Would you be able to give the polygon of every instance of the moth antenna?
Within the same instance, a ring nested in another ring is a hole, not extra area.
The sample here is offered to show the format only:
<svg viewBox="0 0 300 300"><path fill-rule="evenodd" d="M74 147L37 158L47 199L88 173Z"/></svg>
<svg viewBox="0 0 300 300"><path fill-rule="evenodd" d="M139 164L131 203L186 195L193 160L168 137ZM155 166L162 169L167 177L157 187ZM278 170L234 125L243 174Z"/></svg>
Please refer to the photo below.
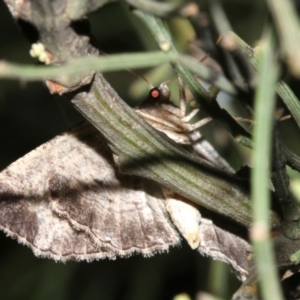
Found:
<svg viewBox="0 0 300 300"><path fill-rule="evenodd" d="M142 79L148 84L150 89L154 88L154 86L142 75L137 73L130 69L124 68L123 69L129 72L135 76ZM104 55L109 56L109 54L104 52L105 51L99 50L100 53Z"/></svg>
<svg viewBox="0 0 300 300"><path fill-rule="evenodd" d="M168 85L169 84L175 81L176 79L166 81L162 83L158 86L154 86L142 75L137 73L130 69L124 68L123 69L129 72L139 78L140 78L145 81L148 85L150 90L149 91L149 97L154 100L158 100L162 102L169 102L171 94ZM101 50L99 50L99 53L109 56L109 54Z"/></svg>
<svg viewBox="0 0 300 300"><path fill-rule="evenodd" d="M176 78L172 79L162 82L164 83L161 84L166 84L167 85L172 83L176 81L178 81L178 79Z"/></svg>

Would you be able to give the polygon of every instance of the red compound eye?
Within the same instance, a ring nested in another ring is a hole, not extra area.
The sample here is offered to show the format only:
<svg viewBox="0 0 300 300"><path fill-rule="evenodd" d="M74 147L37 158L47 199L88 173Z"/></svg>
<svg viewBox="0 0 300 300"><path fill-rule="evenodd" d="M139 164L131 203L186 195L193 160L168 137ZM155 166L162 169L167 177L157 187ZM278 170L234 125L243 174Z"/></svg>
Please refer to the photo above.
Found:
<svg viewBox="0 0 300 300"><path fill-rule="evenodd" d="M160 90L159 92L158 88L154 88L152 89L151 89L149 94L152 99L156 99L160 97Z"/></svg>

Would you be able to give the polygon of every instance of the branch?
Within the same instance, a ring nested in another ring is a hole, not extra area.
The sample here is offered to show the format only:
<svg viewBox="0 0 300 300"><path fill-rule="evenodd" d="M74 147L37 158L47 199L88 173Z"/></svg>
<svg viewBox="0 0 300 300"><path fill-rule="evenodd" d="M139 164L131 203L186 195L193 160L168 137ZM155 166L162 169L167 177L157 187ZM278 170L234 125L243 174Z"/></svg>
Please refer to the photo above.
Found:
<svg viewBox="0 0 300 300"><path fill-rule="evenodd" d="M287 107L294 118L299 128L300 128L300 104L299 100L290 88L285 82L281 81L276 84L275 88L277 93L281 98ZM236 40L244 52L248 56L250 61L253 66L257 69L259 68L259 63L256 57L256 55L254 49L242 40L241 38L234 34Z"/></svg>
<svg viewBox="0 0 300 300"><path fill-rule="evenodd" d="M104 135L116 157L122 172L137 175L151 179L186 197L194 202L220 214L228 217L248 227L251 221L250 205L248 195L235 181L234 177L216 170L207 165L205 161L192 155L165 138L141 119L136 114L115 92L101 75L98 73L88 93L84 91L74 96L72 102L79 111ZM278 221L274 215L271 222L278 224Z"/></svg>

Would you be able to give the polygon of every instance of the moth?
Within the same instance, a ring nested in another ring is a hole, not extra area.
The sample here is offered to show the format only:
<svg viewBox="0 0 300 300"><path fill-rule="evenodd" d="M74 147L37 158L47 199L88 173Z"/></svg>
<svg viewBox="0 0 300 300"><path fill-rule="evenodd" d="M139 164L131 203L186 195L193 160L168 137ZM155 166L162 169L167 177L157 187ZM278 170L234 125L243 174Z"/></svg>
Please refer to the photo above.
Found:
<svg viewBox="0 0 300 300"><path fill-rule="evenodd" d="M138 252L147 257L157 252L166 251L171 246L177 246L180 242L179 231L193 249L197 249L201 253L227 262L236 270L240 278L244 279L247 273L247 267L243 258L231 249L248 249L249 245L246 241L214 225L211 220L202 218L197 208L187 200L151 181L138 177L121 174L114 163L112 155L101 134L89 124L85 123L47 142L10 165L0 173L0 228L8 235L31 248L35 255L51 258L57 261L78 260L89 261L106 258L114 259L119 256L126 257ZM165 99L164 101L154 102L152 106L148 103L136 109L137 113L153 126L172 138L172 132L186 144L191 144L192 138L188 136L197 126L186 124L184 117L185 111L183 102L179 110ZM230 242L228 247L221 244L225 239ZM223 166L230 171L229 164ZM169 130L174 125L175 130ZM211 164L216 162L211 158ZM163 114L162 120L159 114Z"/></svg>

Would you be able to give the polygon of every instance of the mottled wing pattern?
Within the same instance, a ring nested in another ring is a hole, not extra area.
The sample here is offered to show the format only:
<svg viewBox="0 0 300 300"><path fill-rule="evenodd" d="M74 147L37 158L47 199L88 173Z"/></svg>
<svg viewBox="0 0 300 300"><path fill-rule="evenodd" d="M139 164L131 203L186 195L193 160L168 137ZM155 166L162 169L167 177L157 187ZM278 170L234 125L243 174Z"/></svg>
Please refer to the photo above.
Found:
<svg viewBox="0 0 300 300"><path fill-rule="evenodd" d="M112 156L101 135L89 124L84 124L67 133L61 135L42 145L14 163L0 173L0 228L9 235L32 248L35 254L52 258L63 261L68 259L83 260L101 259L106 257L127 256L135 252L148 256L158 251L163 251L168 249L170 245L175 245L179 243L179 238L168 217L160 187L149 181L136 177L120 174L114 166Z"/></svg>
<svg viewBox="0 0 300 300"><path fill-rule="evenodd" d="M49 204L46 200L20 197L12 198L10 193L6 199L1 192L0 218L1 222L1 229L10 236L16 239L21 243L30 247L36 256L48 257L58 261L65 261L70 259L83 260L89 261L95 259L100 258L99 253L104 257L109 257L113 258L116 254L108 248L104 246L98 246L92 243L88 236L83 232L75 231L67 220L56 217L49 208Z"/></svg>
<svg viewBox="0 0 300 300"><path fill-rule="evenodd" d="M248 273L248 263L247 256L251 251L251 246L246 240L228 231L222 229L215 225L213 221L202 217L196 205L183 197L163 187L163 192L166 199L166 206L173 222L179 231L186 240L192 249L196 249L203 255L228 263L235 271L237 277L244 281Z"/></svg>
<svg viewBox="0 0 300 300"><path fill-rule="evenodd" d="M239 278L243 281L245 280L248 273L247 255L251 252L251 247L249 243L243 239L238 236L234 234L224 230L215 225L210 219L201 218L201 224L199 227L199 231L200 243L198 249L198 251L202 254L227 263L235 270Z"/></svg>

